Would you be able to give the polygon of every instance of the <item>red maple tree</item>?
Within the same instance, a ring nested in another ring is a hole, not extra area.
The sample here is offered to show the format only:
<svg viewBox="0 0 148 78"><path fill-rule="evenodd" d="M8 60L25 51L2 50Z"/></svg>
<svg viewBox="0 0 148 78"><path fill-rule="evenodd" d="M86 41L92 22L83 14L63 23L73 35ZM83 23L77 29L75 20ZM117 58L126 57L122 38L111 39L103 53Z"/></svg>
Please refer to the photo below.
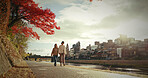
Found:
<svg viewBox="0 0 148 78"><path fill-rule="evenodd" d="M89 0L91 2L94 0ZM103 0L99 0L97 1L101 1Z"/></svg>
<svg viewBox="0 0 148 78"><path fill-rule="evenodd" d="M33 31L31 27L30 28L26 26L20 26L22 27L16 26L14 26L14 23L20 20L24 20L28 21L28 23L32 24L36 27L39 28L44 31L47 35L51 35L54 34L54 30L53 30L54 28L59 29L61 28L59 27L57 27L57 22L56 24L55 19L56 15L49 9L43 9L36 4L33 0L11 0L11 11L10 18L11 22L8 25L8 27L11 27L13 33L22 33L27 37L36 37L34 38L38 39L40 38L37 33Z"/></svg>
<svg viewBox="0 0 148 78"><path fill-rule="evenodd" d="M89 0L91 2L94 0Z"/></svg>

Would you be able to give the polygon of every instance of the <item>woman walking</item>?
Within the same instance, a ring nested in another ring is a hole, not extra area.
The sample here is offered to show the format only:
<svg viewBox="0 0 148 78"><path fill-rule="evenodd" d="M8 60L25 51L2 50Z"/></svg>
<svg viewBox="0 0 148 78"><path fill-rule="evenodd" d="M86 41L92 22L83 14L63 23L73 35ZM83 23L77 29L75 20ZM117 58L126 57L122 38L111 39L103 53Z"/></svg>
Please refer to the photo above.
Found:
<svg viewBox="0 0 148 78"><path fill-rule="evenodd" d="M56 65L58 54L58 49L59 51L57 44L55 44L51 54L52 57L53 55L54 65L55 67Z"/></svg>

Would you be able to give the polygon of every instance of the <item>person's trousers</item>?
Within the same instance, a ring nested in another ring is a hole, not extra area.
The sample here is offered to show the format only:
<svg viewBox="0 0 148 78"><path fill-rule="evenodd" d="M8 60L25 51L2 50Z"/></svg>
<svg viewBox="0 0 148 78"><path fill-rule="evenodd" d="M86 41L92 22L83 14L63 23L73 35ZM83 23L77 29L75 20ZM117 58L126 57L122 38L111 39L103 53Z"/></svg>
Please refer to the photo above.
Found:
<svg viewBox="0 0 148 78"><path fill-rule="evenodd" d="M63 53L61 54L60 55L60 64L63 64L61 63L65 64L65 54Z"/></svg>
<svg viewBox="0 0 148 78"><path fill-rule="evenodd" d="M57 58L58 56L57 55L53 55L54 62L54 66L56 66Z"/></svg>

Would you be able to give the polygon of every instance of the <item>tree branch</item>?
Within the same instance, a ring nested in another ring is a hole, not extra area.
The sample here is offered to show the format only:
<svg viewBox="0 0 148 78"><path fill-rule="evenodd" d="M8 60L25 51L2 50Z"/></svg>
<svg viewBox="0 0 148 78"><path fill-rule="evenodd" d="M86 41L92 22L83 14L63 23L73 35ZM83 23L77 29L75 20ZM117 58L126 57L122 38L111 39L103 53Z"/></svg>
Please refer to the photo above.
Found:
<svg viewBox="0 0 148 78"><path fill-rule="evenodd" d="M26 19L25 20L27 19L25 17L27 16L21 16L23 17L18 17L18 18L11 21L8 25L8 27L12 27L14 23L22 19Z"/></svg>

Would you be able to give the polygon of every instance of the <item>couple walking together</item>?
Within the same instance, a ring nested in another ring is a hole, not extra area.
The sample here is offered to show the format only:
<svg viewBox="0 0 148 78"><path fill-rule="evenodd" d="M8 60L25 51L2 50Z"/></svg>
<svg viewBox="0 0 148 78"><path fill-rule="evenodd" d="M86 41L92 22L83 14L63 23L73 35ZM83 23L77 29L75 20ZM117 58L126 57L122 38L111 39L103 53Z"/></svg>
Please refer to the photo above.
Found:
<svg viewBox="0 0 148 78"><path fill-rule="evenodd" d="M54 66L56 66L57 59L58 57L58 53L60 56L60 66L62 66L62 63L64 67L65 65L65 55L67 54L66 49L64 43L64 41L62 41L60 47L59 45L59 49L57 45L58 44L55 44L51 54L52 57L53 55L54 62Z"/></svg>

